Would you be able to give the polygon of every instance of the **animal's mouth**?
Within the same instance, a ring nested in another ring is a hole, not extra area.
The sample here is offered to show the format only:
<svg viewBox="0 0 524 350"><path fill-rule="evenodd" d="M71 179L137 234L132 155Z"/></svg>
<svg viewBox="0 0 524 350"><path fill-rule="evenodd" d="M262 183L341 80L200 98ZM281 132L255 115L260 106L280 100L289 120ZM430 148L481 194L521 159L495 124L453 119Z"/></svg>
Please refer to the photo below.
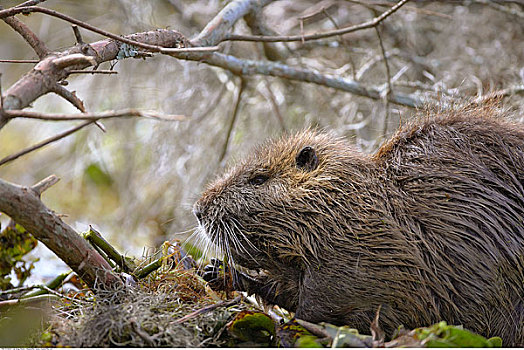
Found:
<svg viewBox="0 0 524 350"><path fill-rule="evenodd" d="M235 268L236 270L245 274L254 279L259 279L269 274L269 271L259 267L252 269L248 268L237 263L236 265L235 263Z"/></svg>
<svg viewBox="0 0 524 350"><path fill-rule="evenodd" d="M249 239L250 233L244 231L241 225L237 224L230 216L227 221L223 218L214 222L209 222L203 217L198 218L200 232L206 236L209 243L213 244L217 248L220 253L225 255L225 259L229 260L233 265L242 267L242 269L247 271L251 274L258 275L264 272L262 270L263 263L266 259L259 248L258 243Z"/></svg>

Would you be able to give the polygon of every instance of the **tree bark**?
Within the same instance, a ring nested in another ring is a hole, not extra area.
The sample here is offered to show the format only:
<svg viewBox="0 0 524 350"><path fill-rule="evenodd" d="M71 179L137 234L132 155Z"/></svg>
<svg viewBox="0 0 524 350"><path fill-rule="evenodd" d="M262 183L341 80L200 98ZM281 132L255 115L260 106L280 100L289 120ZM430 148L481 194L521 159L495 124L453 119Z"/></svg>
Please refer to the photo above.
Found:
<svg viewBox="0 0 524 350"><path fill-rule="evenodd" d="M35 189L12 184L0 179L0 211L6 214L17 223L21 225L37 239L43 243L67 264L90 287L102 287L109 288L118 286L122 283L118 276L113 273L107 261L97 252L77 233L71 227L65 223L51 210L46 207L39 198L39 192Z"/></svg>

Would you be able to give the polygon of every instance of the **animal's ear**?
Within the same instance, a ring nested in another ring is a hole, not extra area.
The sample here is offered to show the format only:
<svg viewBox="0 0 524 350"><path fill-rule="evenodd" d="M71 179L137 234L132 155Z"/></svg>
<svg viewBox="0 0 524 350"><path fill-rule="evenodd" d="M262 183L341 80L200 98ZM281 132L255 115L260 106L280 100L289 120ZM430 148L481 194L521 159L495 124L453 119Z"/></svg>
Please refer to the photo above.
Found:
<svg viewBox="0 0 524 350"><path fill-rule="evenodd" d="M301 169L303 169L307 171L310 171L315 170L318 164L318 158L315 151L312 147L308 146L306 146L300 151L296 157L296 166Z"/></svg>

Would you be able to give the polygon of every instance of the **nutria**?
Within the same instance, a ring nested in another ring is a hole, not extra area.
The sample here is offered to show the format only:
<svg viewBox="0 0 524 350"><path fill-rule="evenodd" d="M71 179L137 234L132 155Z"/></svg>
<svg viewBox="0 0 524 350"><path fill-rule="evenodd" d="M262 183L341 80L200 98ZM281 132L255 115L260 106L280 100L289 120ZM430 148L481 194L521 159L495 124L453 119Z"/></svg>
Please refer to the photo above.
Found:
<svg viewBox="0 0 524 350"><path fill-rule="evenodd" d="M373 155L362 154L349 144L329 133L308 130L263 145L206 190L193 209L202 232L227 253L231 261L245 268L262 272L255 278L242 277L235 282L235 287L258 295L270 304L277 304L296 313L296 317L307 321L346 324L367 333L377 310L381 304L380 325L389 334L400 325L411 328L428 325L444 320L489 337L500 336L506 346L524 345L524 126L498 118L492 109L476 107L423 116L403 127Z"/></svg>

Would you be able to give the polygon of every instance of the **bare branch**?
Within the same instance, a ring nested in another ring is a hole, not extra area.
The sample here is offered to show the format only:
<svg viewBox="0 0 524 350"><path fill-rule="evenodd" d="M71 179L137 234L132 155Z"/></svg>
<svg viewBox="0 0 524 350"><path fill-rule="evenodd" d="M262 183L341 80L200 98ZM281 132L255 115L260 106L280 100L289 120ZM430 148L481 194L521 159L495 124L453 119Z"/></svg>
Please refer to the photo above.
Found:
<svg viewBox="0 0 524 350"><path fill-rule="evenodd" d="M272 36L279 34L263 22L260 15L252 12L248 14L244 17L245 22L251 30L253 34L257 35ZM262 43L263 47L264 54L266 58L272 61L284 60L288 55L291 51L286 43Z"/></svg>
<svg viewBox="0 0 524 350"><path fill-rule="evenodd" d="M4 22L10 26L14 30L21 35L32 48L40 59L44 58L49 52L49 51L45 45L36 35L30 28L21 21L14 17L6 17L2 18ZM2 6L0 6L0 10L2 10Z"/></svg>
<svg viewBox="0 0 524 350"><path fill-rule="evenodd" d="M24 155L34 151L54 142L66 137L75 132L83 128L88 125L93 123L93 121L88 121L72 128L68 130L53 137L47 139L41 142L23 150L12 155L6 157L0 160L0 166L12 161Z"/></svg>
<svg viewBox="0 0 524 350"><path fill-rule="evenodd" d="M122 109L124 110L111 111L107 111L96 113L68 114L47 114L30 111L20 110L4 111L10 118L23 118L44 120L51 121L61 121L84 120L94 121L102 119L138 117L141 117L155 119L166 121L183 121L189 119L185 116L181 115L163 115L150 111L144 111L133 109Z"/></svg>
<svg viewBox="0 0 524 350"><path fill-rule="evenodd" d="M229 34L225 36L223 40L238 41L248 41L271 42L279 42L302 41L316 40L318 39L340 35L374 27L381 23L381 22L394 13L409 0L401 0L394 6L379 16L367 22L357 25L320 33L305 35L279 36L268 36L246 35Z"/></svg>
<svg viewBox="0 0 524 350"><path fill-rule="evenodd" d="M234 107L232 115L226 134L226 138L219 159L219 165L223 162L228 149L231 137L232 132L237 118L242 95L246 85L245 79L240 78L240 83L235 101Z"/></svg>
<svg viewBox="0 0 524 350"><path fill-rule="evenodd" d="M30 188L40 195L49 188L55 184L60 180L57 176L53 174L42 180Z"/></svg>
<svg viewBox="0 0 524 350"><path fill-rule="evenodd" d="M119 72L112 70L70 70L69 69L69 73L72 74L96 74L111 75L115 75Z"/></svg>
<svg viewBox="0 0 524 350"><path fill-rule="evenodd" d="M476 0L476 2L484 4L497 10L501 12L505 13L524 19L524 12L504 6L488 0Z"/></svg>
<svg viewBox="0 0 524 350"><path fill-rule="evenodd" d="M2 20L7 24L23 37L26 41L33 49L37 55L40 59L44 58L49 52L48 48L45 45L36 35L36 34L31 31L28 26L21 21L14 17L7 17Z"/></svg>
<svg viewBox="0 0 524 350"><path fill-rule="evenodd" d="M0 166L54 142L66 137L92 123L96 124L98 120L123 117L140 117L149 118L167 121L179 121L186 120L187 117L180 115L160 115L154 112L141 111L133 109L126 109L118 111L107 111L99 113L69 114L45 114L36 112L19 110L3 111L3 114L7 115L9 119L16 118L24 118L45 120L52 121L86 120L87 122L81 124L73 128L14 154L6 157L0 160Z"/></svg>
<svg viewBox="0 0 524 350"><path fill-rule="evenodd" d="M0 179L0 211L6 214L16 222L21 225L36 238L43 243L65 262L69 266L92 288L98 283L106 287L116 286L122 284L119 278L111 272L111 267L85 240L68 225L61 220L56 214L42 203L36 191L10 183Z"/></svg>
<svg viewBox="0 0 524 350"><path fill-rule="evenodd" d="M27 6L25 7L16 7L0 11L0 19L12 16L21 13L40 12L51 16L56 17L79 26L86 29L112 39L124 43L146 49L153 52L161 52L162 46L148 44L130 39L131 36L120 36L91 25L87 23L50 9L36 6ZM180 35L182 39L184 37Z"/></svg>
<svg viewBox="0 0 524 350"><path fill-rule="evenodd" d="M75 65L90 66L96 66L97 62L95 58L80 53L77 53L57 58L51 61L52 64L56 66L56 68L61 69L71 66Z"/></svg>
<svg viewBox="0 0 524 350"><path fill-rule="evenodd" d="M4 59L0 59L0 63L30 63L32 64L40 62L39 60L16 60Z"/></svg>
<svg viewBox="0 0 524 350"><path fill-rule="evenodd" d="M365 7L373 10L377 8L377 7L388 8L390 7L391 3L387 1L380 1L358 0L345 0L345 1L361 5ZM417 7L411 6L404 6L404 9L420 13L425 15L434 16L447 19L449 20L453 20L453 16L433 11Z"/></svg>
<svg viewBox="0 0 524 350"><path fill-rule="evenodd" d="M80 32L77 25L72 25L72 27L75 37L77 44L81 44L80 45L84 44L84 42Z"/></svg>
<svg viewBox="0 0 524 350"><path fill-rule="evenodd" d="M86 112L84 104L82 100L76 96L76 94L74 91L72 92L68 90L62 86L58 84L55 84L55 85L51 87L51 91L67 100L69 102L79 110L84 113ZM9 112L6 112L7 116L12 117L10 118L15 117L14 114L10 114Z"/></svg>
<svg viewBox="0 0 524 350"><path fill-rule="evenodd" d="M217 46L211 46L207 47L198 47L178 48L160 48L160 53L166 54L168 55L174 53L180 53L189 52L187 53L194 52L212 52L219 51L221 47Z"/></svg>
<svg viewBox="0 0 524 350"><path fill-rule="evenodd" d="M2 92L2 84L1 82L2 76L1 72L0 74L0 116L3 114L3 110L4 100Z"/></svg>
<svg viewBox="0 0 524 350"><path fill-rule="evenodd" d="M219 51L218 46L201 48L197 47L187 47L189 44L185 38L181 34L178 43L180 47L163 46L159 45L153 45L131 39L132 36L120 36L91 25L87 23L53 10L36 6L30 6L26 7L16 7L0 11L0 19L15 15L19 13L38 12L62 19L83 28L120 42L145 49L152 52L170 53L175 52L180 52Z"/></svg>
<svg viewBox="0 0 524 350"><path fill-rule="evenodd" d="M53 299L58 300L58 296L52 295L46 294L48 295L40 295L33 297L18 299L13 299L0 301L0 307L7 306L24 305L43 302L44 301L50 302L52 298Z"/></svg>
<svg viewBox="0 0 524 350"><path fill-rule="evenodd" d="M29 0L16 6L14 7L19 7L32 6L36 5L42 2L47 1L45 0Z"/></svg>
<svg viewBox="0 0 524 350"><path fill-rule="evenodd" d="M381 54L370 60L361 66L359 70L357 71L356 76L356 80L361 80L364 74L370 70L373 66L384 59L384 57L389 58L393 56L397 56L400 55L400 50L396 48L389 51L385 52L385 54Z"/></svg>
<svg viewBox="0 0 524 350"><path fill-rule="evenodd" d="M96 65L115 59L120 51L122 45L119 41L115 41L111 39L105 39L85 46L88 50L84 50L78 45L63 52L46 58L40 62L29 72L19 80L6 91L4 107L5 110L16 110L25 108L32 102L39 97L49 92L54 85L68 77L69 73L67 69L58 69L53 62L58 58L79 54L96 58ZM186 40L180 33L170 30L156 30L154 31L133 34L125 37L126 40L133 42L139 41L147 43L153 43L155 47L173 47ZM90 66L93 62L81 61L86 63L66 67L73 70L82 69ZM0 130L9 120L7 117L0 115ZM68 59L57 62L68 62Z"/></svg>
<svg viewBox="0 0 524 350"><path fill-rule="evenodd" d="M385 106L385 116L384 120L382 138L387 134L389 114L389 95L393 93L391 81L390 67L389 66L386 54L379 28L379 26L376 26L375 29L379 41L381 52L383 58L386 71L386 82L387 86L385 96L384 94Z"/></svg>
<svg viewBox="0 0 524 350"><path fill-rule="evenodd" d="M512 95L524 95L524 84L520 84L520 85L513 86L508 88L492 92L487 94L483 96L478 97L474 102L477 103L482 103L486 101L494 98L511 96Z"/></svg>
<svg viewBox="0 0 524 350"><path fill-rule="evenodd" d="M353 80L336 77L326 74L322 74L313 70L291 67L282 63L250 60L243 60L234 56L218 53L204 54L200 53L196 54L190 54L186 53L173 56L185 59L199 61L226 69L239 76L260 75L274 76L292 80L315 83L319 85L326 86L351 93L356 95L378 100L381 99L380 93L380 89L375 87L366 87L360 83ZM414 108L420 107L426 102L419 97L414 95L407 95L399 93L392 93L388 98L389 101L396 104Z"/></svg>
<svg viewBox="0 0 524 350"><path fill-rule="evenodd" d="M272 107L274 113L281 127L282 131L286 132L287 130L284 119L281 113L277 102L269 82L267 78L264 79L264 84L266 88L267 92L267 96L263 94L265 98L269 101Z"/></svg>
<svg viewBox="0 0 524 350"><path fill-rule="evenodd" d="M190 41L193 46L211 46L216 45L222 41L235 23L239 19L243 17L250 12L255 11L268 4L273 0L243 0L241 1L234 1L225 6L206 26L197 37Z"/></svg>
<svg viewBox="0 0 524 350"><path fill-rule="evenodd" d="M204 307L184 316L184 317L178 319L172 322L179 324L184 322L199 315L212 311L218 308L219 307L228 307L236 304L240 302L243 296L239 296L229 301L222 301L215 304Z"/></svg>
<svg viewBox="0 0 524 350"><path fill-rule="evenodd" d="M88 304L91 302L81 299L76 299L63 294L56 291L52 289L45 285L42 285L37 288L39 288L46 291L47 292L52 295L54 295L62 299L65 299L71 302L77 302L83 304Z"/></svg>

